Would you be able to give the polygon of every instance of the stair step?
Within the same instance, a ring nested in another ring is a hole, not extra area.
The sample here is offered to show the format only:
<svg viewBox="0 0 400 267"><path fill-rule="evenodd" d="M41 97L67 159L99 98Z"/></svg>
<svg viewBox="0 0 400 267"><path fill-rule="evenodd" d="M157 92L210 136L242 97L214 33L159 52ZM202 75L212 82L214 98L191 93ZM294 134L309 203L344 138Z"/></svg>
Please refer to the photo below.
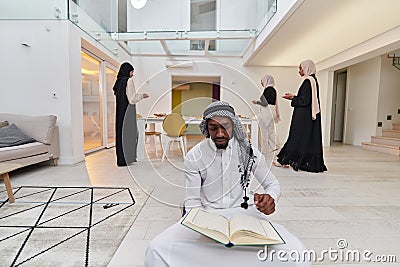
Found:
<svg viewBox="0 0 400 267"><path fill-rule="evenodd" d="M396 130L400 131L400 123L393 123L392 126L392 130Z"/></svg>
<svg viewBox="0 0 400 267"><path fill-rule="evenodd" d="M389 137L400 138L400 130L382 130L382 136L387 137Z"/></svg>
<svg viewBox="0 0 400 267"><path fill-rule="evenodd" d="M398 146L385 145L381 144L377 144L369 142L362 142L362 148L367 150L384 153L393 155L398 156L400 156L400 147Z"/></svg>
<svg viewBox="0 0 400 267"><path fill-rule="evenodd" d="M396 146L400 146L400 138L389 137L381 136L371 136L371 143L387 145Z"/></svg>

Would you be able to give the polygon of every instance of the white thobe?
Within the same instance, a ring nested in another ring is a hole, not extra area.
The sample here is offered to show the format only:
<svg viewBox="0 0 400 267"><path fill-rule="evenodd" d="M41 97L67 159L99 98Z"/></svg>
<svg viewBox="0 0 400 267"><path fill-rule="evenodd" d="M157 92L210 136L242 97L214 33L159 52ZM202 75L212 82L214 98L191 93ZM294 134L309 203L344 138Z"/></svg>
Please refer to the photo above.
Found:
<svg viewBox="0 0 400 267"><path fill-rule="evenodd" d="M186 192L185 207L189 209L196 206L201 206L223 215L229 219L233 215L238 212L267 219L267 216L258 211L253 203L252 196L249 201L250 207L246 210L239 207L242 202L243 192L240 183L241 173L238 168L239 162L237 140L231 139L226 150L217 149L211 139L205 139L190 150L185 159ZM253 266L271 266L275 267L286 266L311 266L308 262L283 261L276 259L263 261L258 258L257 253L265 247L247 246L236 246L229 248L182 225L179 221L155 237L147 247L145 258L145 266L149 267L224 266L234 267ZM261 185L265 193L270 194L277 202L280 192L279 183L268 167L263 156L258 150L253 148L255 161L252 172ZM269 252L273 250L287 252L296 251L300 253L305 250L304 245L293 235L282 226L276 223L272 223L281 236L285 240L286 244L268 246Z"/></svg>
<svg viewBox="0 0 400 267"><path fill-rule="evenodd" d="M199 207L216 209L225 208L239 207L243 200L244 192L240 183L242 172L240 165L238 153L238 142L233 138L230 140L226 149L217 149L214 143L211 139L207 138L199 143L189 151L185 159L185 166L186 196L184 204L186 208ZM252 173L264 190L262 193L268 194L277 201L280 194L280 187L277 180L266 163L264 157L259 151L253 147L254 156L255 161L252 169ZM254 204L253 196L248 191L247 194L250 197L249 204Z"/></svg>

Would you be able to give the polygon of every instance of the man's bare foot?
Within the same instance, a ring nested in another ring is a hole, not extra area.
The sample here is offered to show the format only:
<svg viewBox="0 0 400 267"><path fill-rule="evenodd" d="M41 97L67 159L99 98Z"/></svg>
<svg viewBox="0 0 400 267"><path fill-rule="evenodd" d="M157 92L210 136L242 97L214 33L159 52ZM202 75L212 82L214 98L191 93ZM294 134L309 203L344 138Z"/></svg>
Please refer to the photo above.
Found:
<svg viewBox="0 0 400 267"><path fill-rule="evenodd" d="M278 162L275 162L275 160L272 164L277 167L289 168L289 165L283 165Z"/></svg>

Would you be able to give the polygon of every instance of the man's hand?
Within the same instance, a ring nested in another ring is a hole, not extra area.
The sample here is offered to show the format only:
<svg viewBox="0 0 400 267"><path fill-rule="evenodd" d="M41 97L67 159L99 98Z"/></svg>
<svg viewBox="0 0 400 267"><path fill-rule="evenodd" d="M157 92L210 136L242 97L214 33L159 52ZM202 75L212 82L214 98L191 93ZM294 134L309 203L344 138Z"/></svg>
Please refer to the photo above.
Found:
<svg viewBox="0 0 400 267"><path fill-rule="evenodd" d="M254 202L258 210L263 213L267 215L272 214L275 210L275 202L273 198L268 194L259 194L255 193L254 196Z"/></svg>

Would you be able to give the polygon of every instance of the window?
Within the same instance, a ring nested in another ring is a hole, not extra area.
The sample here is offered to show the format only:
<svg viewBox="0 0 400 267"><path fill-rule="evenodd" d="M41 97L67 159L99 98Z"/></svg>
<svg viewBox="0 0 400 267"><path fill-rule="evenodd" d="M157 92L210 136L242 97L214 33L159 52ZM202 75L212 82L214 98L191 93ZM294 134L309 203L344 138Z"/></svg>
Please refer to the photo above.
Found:
<svg viewBox="0 0 400 267"><path fill-rule="evenodd" d="M195 0L191 0L191 31L216 31L216 0L207 0L203 1ZM190 50L198 50L205 51L203 50L215 51L216 46L215 44L215 40L210 40L206 48L207 42L204 40L190 40Z"/></svg>

